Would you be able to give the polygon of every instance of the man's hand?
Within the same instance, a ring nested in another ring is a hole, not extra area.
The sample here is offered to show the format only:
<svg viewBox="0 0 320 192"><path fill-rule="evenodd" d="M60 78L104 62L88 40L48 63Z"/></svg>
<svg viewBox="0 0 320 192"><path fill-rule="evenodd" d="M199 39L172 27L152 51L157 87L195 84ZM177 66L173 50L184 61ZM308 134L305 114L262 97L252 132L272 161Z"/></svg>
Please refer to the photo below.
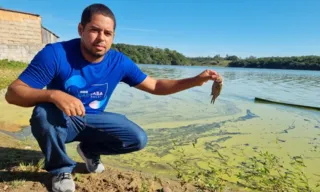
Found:
<svg viewBox="0 0 320 192"><path fill-rule="evenodd" d="M211 70L206 70L204 71L200 74L195 77L195 79L196 85L201 86L209 80L213 80L214 81L218 78L219 74L215 71Z"/></svg>
<svg viewBox="0 0 320 192"><path fill-rule="evenodd" d="M54 90L50 96L50 99L52 103L53 103L61 110L66 114L69 116L84 116L85 114L85 110L84 106L81 101L81 100L68 94L58 90L55 91Z"/></svg>
<svg viewBox="0 0 320 192"><path fill-rule="evenodd" d="M135 87L137 88L144 91L157 95L166 95L176 93L196 86L200 86L209 80L213 80L213 81L217 80L217 79L219 75L216 71L210 70L205 70L205 71L198 75L193 77L182 79L177 80L165 79L155 79L149 76L141 83Z"/></svg>

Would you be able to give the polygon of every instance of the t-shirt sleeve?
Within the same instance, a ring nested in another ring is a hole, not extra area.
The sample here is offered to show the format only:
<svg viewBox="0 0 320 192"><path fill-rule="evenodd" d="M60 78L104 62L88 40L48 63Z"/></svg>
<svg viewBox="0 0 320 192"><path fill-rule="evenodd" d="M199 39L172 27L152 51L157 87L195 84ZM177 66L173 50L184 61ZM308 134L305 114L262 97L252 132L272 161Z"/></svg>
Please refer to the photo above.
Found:
<svg viewBox="0 0 320 192"><path fill-rule="evenodd" d="M122 79L122 81L132 87L133 86L135 86L141 83L147 76L131 59L124 55L123 56L123 60L122 58L124 69L124 75Z"/></svg>
<svg viewBox="0 0 320 192"><path fill-rule="evenodd" d="M46 45L42 50L38 52L24 71L20 74L18 78L22 81L28 85L33 88L41 89L48 85L54 77L56 74L57 68L57 64L55 54L52 45Z"/></svg>

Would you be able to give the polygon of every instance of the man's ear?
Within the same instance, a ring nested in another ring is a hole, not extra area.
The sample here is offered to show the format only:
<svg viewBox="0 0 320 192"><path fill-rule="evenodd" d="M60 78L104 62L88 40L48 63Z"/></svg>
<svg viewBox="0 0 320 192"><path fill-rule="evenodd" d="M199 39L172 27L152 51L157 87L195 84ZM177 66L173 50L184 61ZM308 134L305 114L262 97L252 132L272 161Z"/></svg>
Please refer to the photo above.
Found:
<svg viewBox="0 0 320 192"><path fill-rule="evenodd" d="M81 23L79 23L78 26L78 32L79 36L83 36L82 35L84 29Z"/></svg>

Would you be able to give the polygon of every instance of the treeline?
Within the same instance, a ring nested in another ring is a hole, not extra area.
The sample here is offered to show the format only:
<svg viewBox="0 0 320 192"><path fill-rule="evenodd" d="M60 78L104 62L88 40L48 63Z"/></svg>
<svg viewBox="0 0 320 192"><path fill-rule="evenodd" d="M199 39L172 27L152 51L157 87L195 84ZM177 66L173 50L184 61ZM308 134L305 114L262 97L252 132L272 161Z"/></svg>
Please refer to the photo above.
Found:
<svg viewBox="0 0 320 192"><path fill-rule="evenodd" d="M228 64L229 67L239 67L256 68L260 68L281 69L290 69L311 70L320 70L320 56L294 56L292 57L267 57L259 58L251 57L244 59L240 59L233 61Z"/></svg>
<svg viewBox="0 0 320 192"><path fill-rule="evenodd" d="M224 57L223 57L218 54L213 57L189 57L190 60L193 65L215 65L224 66L228 66L228 65L231 61L235 61L239 59L237 56L233 55L227 55Z"/></svg>
<svg viewBox="0 0 320 192"><path fill-rule="evenodd" d="M191 60L186 57L182 54L174 50L156 48L147 46L134 45L122 44L114 44L113 43L112 48L117 50L125 54L131 58L134 62L141 64L153 64L174 65L191 65Z"/></svg>
<svg viewBox="0 0 320 192"><path fill-rule="evenodd" d="M133 61L139 64L150 64L173 65L201 65L210 66L214 65L230 67L262 68L279 69L291 69L314 70L320 70L320 56L304 56L282 57L267 57L257 58L252 56L247 58L243 59L234 55L227 55L223 57L219 55L216 55L212 57L187 57L180 53L174 50L166 49L162 49L148 46L136 45L131 45L119 43L120 44L113 44L111 47L125 54L130 57Z"/></svg>
<svg viewBox="0 0 320 192"><path fill-rule="evenodd" d="M167 48L163 49L147 46L135 45L131 45L119 43L120 44L112 44L112 48L117 50L125 54L131 58L135 62L141 64L150 64L173 65L221 65L225 66L231 61L232 57L226 60L218 54L214 57L187 57L180 53L174 50L167 49Z"/></svg>

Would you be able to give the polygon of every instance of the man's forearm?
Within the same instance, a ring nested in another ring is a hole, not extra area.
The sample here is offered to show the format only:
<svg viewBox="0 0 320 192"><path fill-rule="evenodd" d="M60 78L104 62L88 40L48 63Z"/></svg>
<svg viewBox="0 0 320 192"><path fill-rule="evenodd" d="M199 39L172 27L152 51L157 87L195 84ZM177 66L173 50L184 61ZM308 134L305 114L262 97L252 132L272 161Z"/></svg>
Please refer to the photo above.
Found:
<svg viewBox="0 0 320 192"><path fill-rule="evenodd" d="M54 91L55 90L47 90L43 89L43 90L36 89L23 85L16 85L14 86L9 86L6 94L5 97L8 103L16 105L23 107L32 107L39 103L44 102L51 102L51 96Z"/></svg>
<svg viewBox="0 0 320 192"><path fill-rule="evenodd" d="M159 95L166 95L176 93L190 88L194 87L198 85L195 78L193 77L191 78L182 79L176 80L162 79L158 79L155 86L154 93L154 94Z"/></svg>

